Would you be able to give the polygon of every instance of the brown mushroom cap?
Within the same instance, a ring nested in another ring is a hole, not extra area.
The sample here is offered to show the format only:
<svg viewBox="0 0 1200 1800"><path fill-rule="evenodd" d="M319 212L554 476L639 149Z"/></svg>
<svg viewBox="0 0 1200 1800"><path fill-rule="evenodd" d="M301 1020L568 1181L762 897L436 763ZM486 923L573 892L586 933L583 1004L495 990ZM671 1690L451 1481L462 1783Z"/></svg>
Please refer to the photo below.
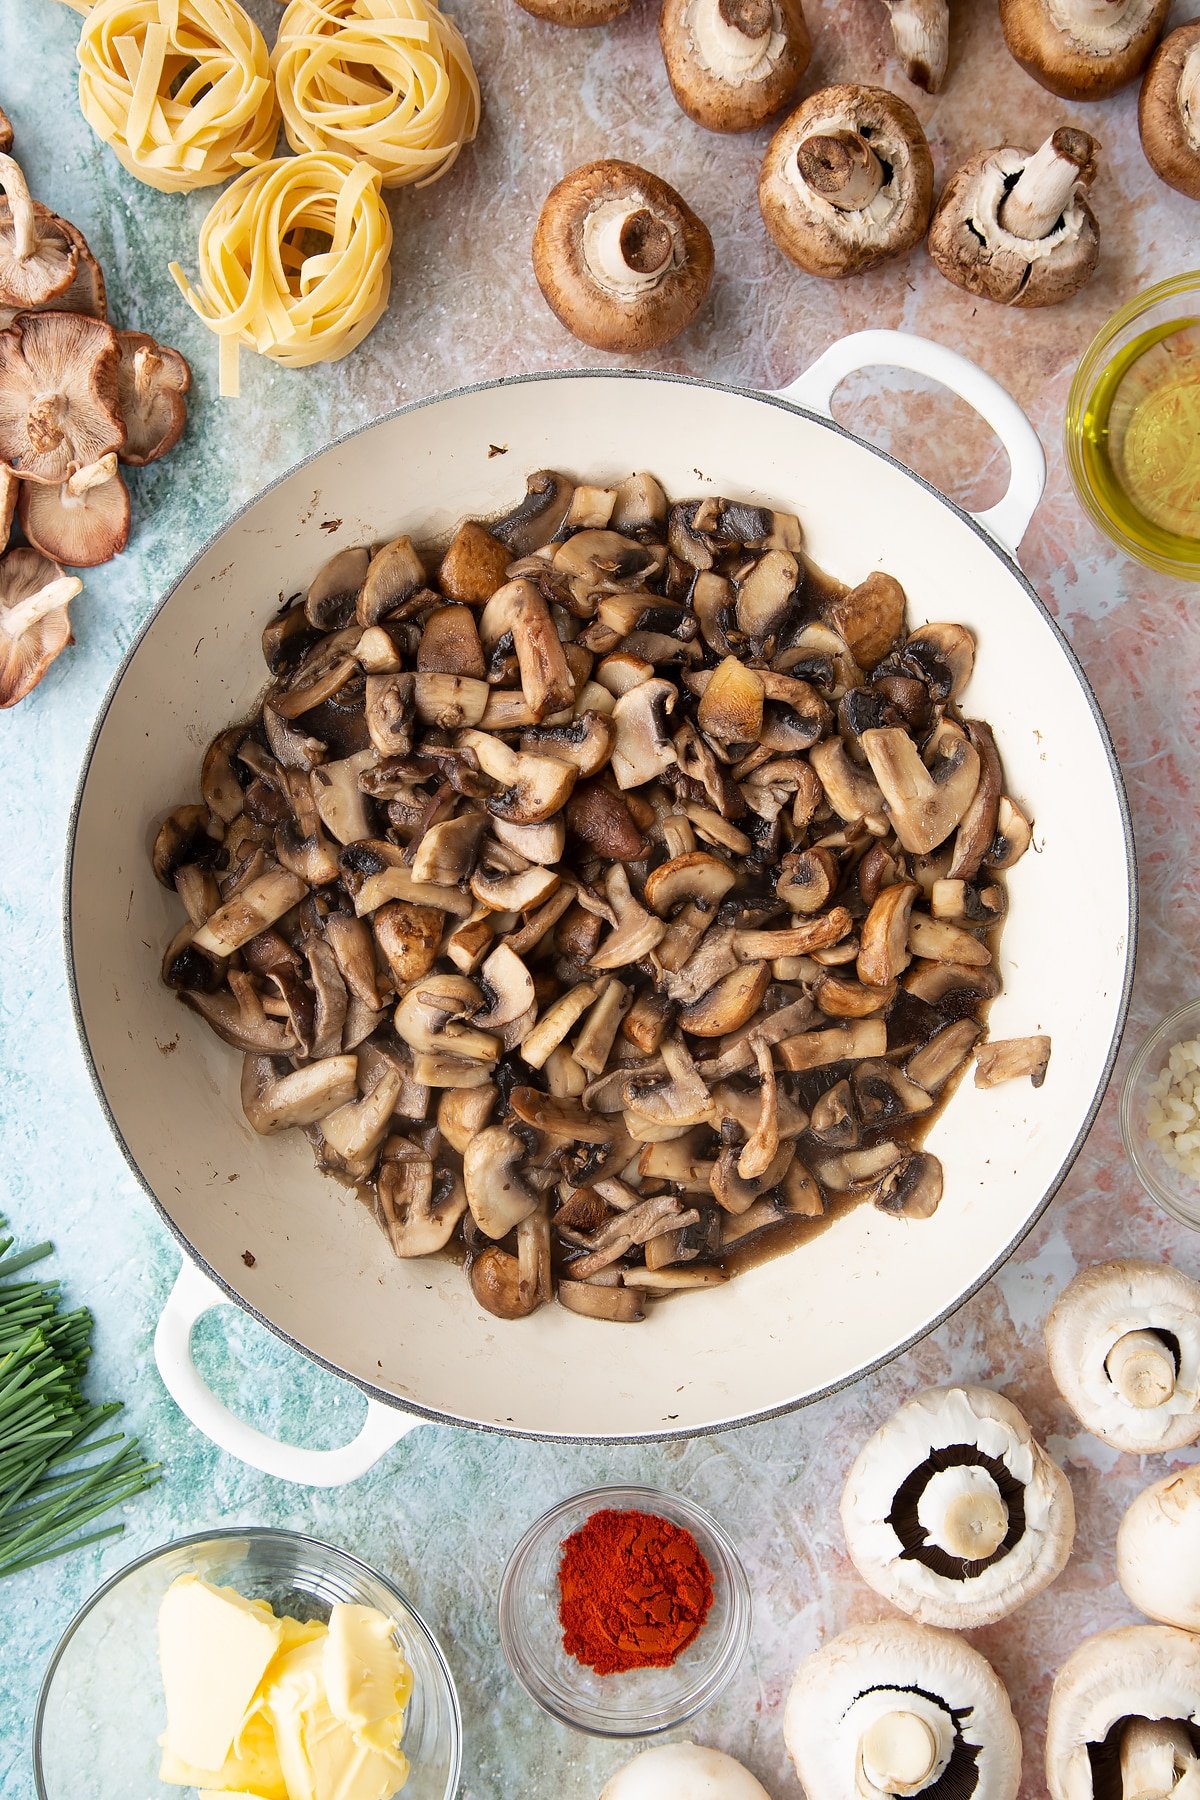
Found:
<svg viewBox="0 0 1200 1800"><path fill-rule="evenodd" d="M1107 0L1000 0L1001 24L1009 50L1030 76L1059 97L1079 101L1104 99L1141 74L1153 50L1170 9L1170 0Z"/></svg>
<svg viewBox="0 0 1200 1800"><path fill-rule="evenodd" d="M191 370L180 352L158 344L153 337L139 331L118 331L116 335L120 351L118 378L119 406L126 430L126 440L119 459L130 466L144 466L171 450L180 439L187 419L184 397L191 385Z"/></svg>
<svg viewBox="0 0 1200 1800"><path fill-rule="evenodd" d="M1099 256L1099 225L1082 192L1094 175L1097 143L1081 131L1058 130L1036 153L1004 146L972 157L949 179L929 231L929 253L942 275L968 292L1005 304L1027 307L1057 304L1077 292L1091 276Z"/></svg>
<svg viewBox="0 0 1200 1800"><path fill-rule="evenodd" d="M920 122L906 103L884 89L839 83L808 97L777 131L767 149L759 179L759 202L766 227L784 255L807 272L830 280L860 273L882 260L906 253L920 241L928 225L933 199L933 163Z"/></svg>
<svg viewBox="0 0 1200 1800"><path fill-rule="evenodd" d="M4 210L0 217L0 302L13 306L34 308L62 294L75 277L78 259L76 245L53 214L32 200L20 166L8 155L0 151L0 182L5 192Z"/></svg>
<svg viewBox="0 0 1200 1800"><path fill-rule="evenodd" d="M631 0L518 0L518 4L529 14L546 22L573 28L587 28L603 25L621 16L629 10Z"/></svg>
<svg viewBox="0 0 1200 1800"><path fill-rule="evenodd" d="M1148 162L1163 181L1185 195L1200 200L1200 18L1173 31L1157 49L1145 74L1139 101L1139 131Z"/></svg>
<svg viewBox="0 0 1200 1800"><path fill-rule="evenodd" d="M55 222L57 228L75 247L77 261L74 278L63 292L36 307L13 306L0 301L0 330L7 330L22 311L49 311L78 313L102 320L107 318L107 299L104 278L99 264L79 229L65 219L57 218ZM0 196L0 232L4 229L8 216L8 200Z"/></svg>
<svg viewBox="0 0 1200 1800"><path fill-rule="evenodd" d="M4 111L0 107L0 152L8 153L12 148L14 135L11 123Z"/></svg>
<svg viewBox="0 0 1200 1800"><path fill-rule="evenodd" d="M54 660L73 640L66 606L82 587L77 577L68 577L55 563L35 549L20 547L9 550L0 560L0 709L13 706L36 687Z"/></svg>
<svg viewBox="0 0 1200 1800"><path fill-rule="evenodd" d="M118 370L120 353L115 332L104 322L74 314L49 312L22 314L0 337L0 457L27 479L60 483L80 468L123 446L125 434L118 403Z"/></svg>
<svg viewBox="0 0 1200 1800"><path fill-rule="evenodd" d="M707 129L723 132L743 132L763 124L791 100L800 83L811 58L811 41L800 0L663 0L658 31L668 78L678 104L689 117Z"/></svg>
<svg viewBox="0 0 1200 1800"><path fill-rule="evenodd" d="M707 294L713 271L713 244L707 228L676 191L658 177L630 163L613 160L582 165L557 184L543 206L533 240L533 269L547 303L570 332L594 348L619 353L653 349L670 341L688 326Z"/></svg>
<svg viewBox="0 0 1200 1800"><path fill-rule="evenodd" d="M130 525L130 500L125 484L116 467L116 454L111 451L94 464L85 466L60 485L23 481L17 508L21 527L29 543L49 557L68 566L89 567L105 563L125 548Z"/></svg>

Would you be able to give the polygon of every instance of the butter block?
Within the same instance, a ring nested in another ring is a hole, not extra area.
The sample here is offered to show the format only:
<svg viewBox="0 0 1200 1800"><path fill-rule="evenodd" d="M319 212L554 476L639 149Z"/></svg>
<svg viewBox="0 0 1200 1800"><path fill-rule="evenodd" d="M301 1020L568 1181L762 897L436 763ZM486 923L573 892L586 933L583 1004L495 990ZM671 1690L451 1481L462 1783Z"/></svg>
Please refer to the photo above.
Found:
<svg viewBox="0 0 1200 1800"><path fill-rule="evenodd" d="M231 1589L216 1587L194 1575L179 1576L164 1595L159 1614L159 1650L168 1723L161 1743L174 1756L201 1769L214 1770L223 1767L265 1672L276 1654L282 1637L280 1622Z"/></svg>
<svg viewBox="0 0 1200 1800"><path fill-rule="evenodd" d="M394 1622L373 1607L339 1602L332 1607L324 1649L324 1682L332 1714L357 1732L392 1716L407 1697L397 1691L402 1685L407 1686L407 1669L393 1641Z"/></svg>
<svg viewBox="0 0 1200 1800"><path fill-rule="evenodd" d="M256 1711L245 1720L229 1757L216 1769L191 1764L164 1750L159 1773L161 1781L167 1784L235 1795L247 1792L255 1796L255 1800L290 1800L281 1770L271 1723L263 1713Z"/></svg>
<svg viewBox="0 0 1200 1800"><path fill-rule="evenodd" d="M406 1759L385 1755L356 1739L354 1732L332 1713L326 1703L309 1710L305 1717L305 1746L313 1777L314 1800L389 1800L404 1783L408 1772Z"/></svg>

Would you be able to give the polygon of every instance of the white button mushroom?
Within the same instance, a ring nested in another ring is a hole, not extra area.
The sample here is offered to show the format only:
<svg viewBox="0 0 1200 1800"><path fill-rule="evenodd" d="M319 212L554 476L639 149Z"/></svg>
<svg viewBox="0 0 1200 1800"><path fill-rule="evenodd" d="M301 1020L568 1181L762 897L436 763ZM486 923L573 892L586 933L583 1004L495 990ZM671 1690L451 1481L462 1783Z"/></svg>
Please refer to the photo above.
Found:
<svg viewBox="0 0 1200 1800"><path fill-rule="evenodd" d="M1021 1740L1004 1687L986 1660L960 1637L906 1621L887 1621L855 1627L836 1637L799 1666L787 1703L784 1723L785 1741L809 1800L882 1800L919 1795L938 1786L941 1792L972 1792L975 1800L1014 1800L1020 1784ZM969 1789L954 1779L956 1774L975 1777Z"/></svg>
<svg viewBox="0 0 1200 1800"><path fill-rule="evenodd" d="M959 1628L988 1624L1010 1613L1052 1582L1065 1566L1074 1538L1074 1507L1068 1480L1034 1440L1020 1411L1001 1395L975 1386L926 1391L907 1401L864 1447L848 1475L840 1506L850 1556L865 1581L898 1608L924 1623Z"/></svg>
<svg viewBox="0 0 1200 1800"><path fill-rule="evenodd" d="M1178 1449L1200 1439L1200 1285L1168 1266L1136 1260L1098 1264L1080 1273L1061 1294L1046 1323L1046 1342L1050 1368L1061 1393L1085 1427L1114 1448L1137 1455Z"/></svg>
<svg viewBox="0 0 1200 1800"><path fill-rule="evenodd" d="M1122 1800L1184 1800L1200 1791L1200 1768L1187 1727L1200 1725L1200 1639L1165 1625L1127 1627L1101 1633L1082 1642L1058 1671L1051 1694L1045 1742L1046 1777L1050 1800L1089 1800L1101 1790L1094 1777L1093 1753L1104 1745L1120 1754L1120 1783L1102 1791L1121 1792Z"/></svg>
<svg viewBox="0 0 1200 1800"><path fill-rule="evenodd" d="M1152 1484L1133 1501L1122 1520L1117 1539L1117 1575L1128 1598L1151 1619L1192 1631L1200 1631L1200 1466L1192 1466Z"/></svg>
<svg viewBox="0 0 1200 1800"><path fill-rule="evenodd" d="M663 1745L639 1754L608 1779L599 1800L771 1800L765 1789L739 1761L719 1750L687 1742Z"/></svg>

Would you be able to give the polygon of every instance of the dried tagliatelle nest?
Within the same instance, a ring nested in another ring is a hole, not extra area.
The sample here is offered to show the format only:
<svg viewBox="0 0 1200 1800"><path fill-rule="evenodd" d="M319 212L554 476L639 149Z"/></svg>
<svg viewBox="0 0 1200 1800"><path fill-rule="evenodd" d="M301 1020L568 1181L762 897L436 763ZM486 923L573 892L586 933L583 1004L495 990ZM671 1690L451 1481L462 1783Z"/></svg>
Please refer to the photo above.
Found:
<svg viewBox="0 0 1200 1800"><path fill-rule="evenodd" d="M468 519L438 552L408 538L340 551L263 631L270 683L253 718L220 734L203 758L198 797L165 816L154 847L154 870L188 914L164 955L163 979L243 1057L242 1106L256 1131L305 1130L321 1167L363 1191L401 1258L463 1244L475 1299L498 1317L520 1318L551 1298L594 1318L640 1320L647 1297L720 1284L748 1245L783 1250L829 1209L869 1200L888 1214L925 1219L942 1200L942 1169L921 1138L979 1045L979 1084L1045 1071L1049 1041L982 1046L1008 869L1030 843L1030 822L1006 788L991 729L961 710L975 655L971 633L953 621L910 627L900 583L880 572L848 591L808 565L794 515L714 496L670 502L649 473L606 487L539 471L512 512L487 524Z"/></svg>

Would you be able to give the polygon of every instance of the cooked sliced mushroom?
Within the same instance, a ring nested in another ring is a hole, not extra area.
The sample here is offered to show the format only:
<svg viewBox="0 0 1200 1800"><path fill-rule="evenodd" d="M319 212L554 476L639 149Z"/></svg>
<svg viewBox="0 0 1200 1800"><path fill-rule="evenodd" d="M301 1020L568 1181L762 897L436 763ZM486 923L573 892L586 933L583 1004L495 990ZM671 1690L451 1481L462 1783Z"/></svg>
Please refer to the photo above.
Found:
<svg viewBox="0 0 1200 1800"><path fill-rule="evenodd" d="M912 959L909 941L912 910L919 891L915 883L902 882L883 889L873 903L862 926L856 967L860 982L881 988L893 985Z"/></svg>
<svg viewBox="0 0 1200 1800"><path fill-rule="evenodd" d="M244 1058L240 1098L245 1116L255 1131L263 1135L317 1123L355 1098L357 1059L354 1055L332 1057L291 1071L281 1071L276 1058L252 1053Z"/></svg>
<svg viewBox="0 0 1200 1800"><path fill-rule="evenodd" d="M910 1399L868 1440L849 1472L841 1499L841 1517L850 1556L863 1580L890 1603L924 1624L963 1629L989 1624L1011 1613L1053 1582L1068 1561L1074 1537L1074 1506L1067 1478L1036 1441L1019 1410L1003 1396L978 1386L928 1390Z"/></svg>
<svg viewBox="0 0 1200 1800"><path fill-rule="evenodd" d="M964 816L974 796L979 778L981 758L962 730L945 721L933 735L923 756L907 733L893 726L864 731L861 744L886 802L890 818L903 849L924 855L945 841Z"/></svg>
<svg viewBox="0 0 1200 1800"><path fill-rule="evenodd" d="M557 184L542 207L533 241L534 272L548 305L567 329L591 347L616 353L660 348L687 327L706 297L713 271L713 247L708 229L676 191L657 176L630 163L612 160L583 164Z"/></svg>
<svg viewBox="0 0 1200 1800"><path fill-rule="evenodd" d="M1089 279L1099 258L1099 226L1083 194L1095 176L1098 144L1083 131L1061 127L1035 153L1006 146L972 157L952 176L943 193L929 232L929 254L946 279L971 293L1005 304L1027 307L1057 304L1075 294Z"/></svg>
<svg viewBox="0 0 1200 1800"><path fill-rule="evenodd" d="M828 1026L784 1039L778 1046L778 1054L784 1068L794 1074L840 1062L882 1058L887 1051L887 1031L885 1021L868 1016L840 1026Z"/></svg>
<svg viewBox="0 0 1200 1800"><path fill-rule="evenodd" d="M1149 59L1169 11L1170 0L1000 0L1000 18L1006 42L1013 56L1038 83L1064 99L1090 101L1106 98L1139 75Z"/></svg>
<svg viewBox="0 0 1200 1800"><path fill-rule="evenodd" d="M996 836L985 860L988 868L994 871L1008 870L1016 863L1029 847L1032 840L1032 823L1008 796L1001 796L998 809Z"/></svg>
<svg viewBox="0 0 1200 1800"><path fill-rule="evenodd" d="M214 955L229 956L297 905L309 891L308 886L301 878L277 867L254 877L238 888L195 934L193 941L197 947Z"/></svg>
<svg viewBox="0 0 1200 1800"><path fill-rule="evenodd" d="M679 1021L681 1028L690 1035L707 1038L720 1037L745 1025L758 1012L770 980L770 967L765 961L744 962L732 970L697 999L680 1010Z"/></svg>
<svg viewBox="0 0 1200 1800"><path fill-rule="evenodd" d="M811 42L800 0L665 0L659 19L660 41L671 89L684 112L704 128L724 132L748 131L762 124L784 107L799 87L811 56Z"/></svg>
<svg viewBox="0 0 1200 1800"><path fill-rule="evenodd" d="M844 84L824 88L807 98L778 130L768 147L759 180L759 202L767 229L784 255L810 274L833 280L861 272L883 259L907 253L924 237L932 210L933 168L928 145L917 117L902 100L880 88Z"/></svg>
<svg viewBox="0 0 1200 1800"><path fill-rule="evenodd" d="M526 1145L504 1126L490 1126L473 1139L463 1154L463 1170L468 1204L476 1226L487 1237L498 1240L537 1210L538 1200L521 1182L518 1171L526 1160Z"/></svg>
<svg viewBox="0 0 1200 1800"><path fill-rule="evenodd" d="M612 772L620 788L624 790L640 786L662 774L677 761L676 748L666 732L665 720L675 708L677 693L673 684L661 678L653 678L639 683L618 697L612 716L615 735L611 756Z"/></svg>
<svg viewBox="0 0 1200 1800"><path fill-rule="evenodd" d="M544 598L531 581L514 579L496 591L484 606L479 623L479 635L484 655L491 655L502 641L510 637L520 670L522 691L536 723L574 702L574 684L561 643Z"/></svg>
<svg viewBox="0 0 1200 1800"><path fill-rule="evenodd" d="M1155 52L1144 76L1139 103L1139 129L1144 152L1156 174L1171 187L1193 199L1200 199L1200 20L1183 24L1166 36Z"/></svg>
<svg viewBox="0 0 1200 1800"><path fill-rule="evenodd" d="M380 1207L393 1251L401 1259L430 1255L446 1247L467 1210L463 1181L453 1178L440 1180L435 1187L434 1167L426 1151L402 1138L391 1138L384 1143L376 1185Z"/></svg>
<svg viewBox="0 0 1200 1800"><path fill-rule="evenodd" d="M1051 1050L1051 1041L1048 1036L1041 1035L1020 1039L990 1041L979 1046L976 1051L975 1086L989 1088L1007 1081L1029 1077L1033 1088L1040 1088L1044 1082Z"/></svg>
<svg viewBox="0 0 1200 1800"><path fill-rule="evenodd" d="M486 801L487 809L497 817L519 824L533 824L552 817L563 805L575 784L577 772L573 765L554 757L515 751L501 739L476 729L459 733L459 745L473 751L482 770L500 785L500 790Z"/></svg>
<svg viewBox="0 0 1200 1800"><path fill-rule="evenodd" d="M638 1289L624 1286L600 1286L584 1281L564 1279L558 1282L557 1296L559 1303L571 1311L587 1317L614 1322L640 1322L645 1316L642 1297Z"/></svg>
<svg viewBox="0 0 1200 1800"><path fill-rule="evenodd" d="M118 405L125 427L125 441L119 455L122 461L133 466L145 466L173 449L182 435L187 417L185 398L191 386L190 366L178 351L157 343L149 334L136 331L117 331L116 336L121 356L117 374Z"/></svg>
<svg viewBox="0 0 1200 1800"><path fill-rule="evenodd" d="M935 1093L965 1064L981 1033L981 1026L971 1017L943 1026L918 1050L909 1057L905 1065L905 1073L928 1092Z"/></svg>

